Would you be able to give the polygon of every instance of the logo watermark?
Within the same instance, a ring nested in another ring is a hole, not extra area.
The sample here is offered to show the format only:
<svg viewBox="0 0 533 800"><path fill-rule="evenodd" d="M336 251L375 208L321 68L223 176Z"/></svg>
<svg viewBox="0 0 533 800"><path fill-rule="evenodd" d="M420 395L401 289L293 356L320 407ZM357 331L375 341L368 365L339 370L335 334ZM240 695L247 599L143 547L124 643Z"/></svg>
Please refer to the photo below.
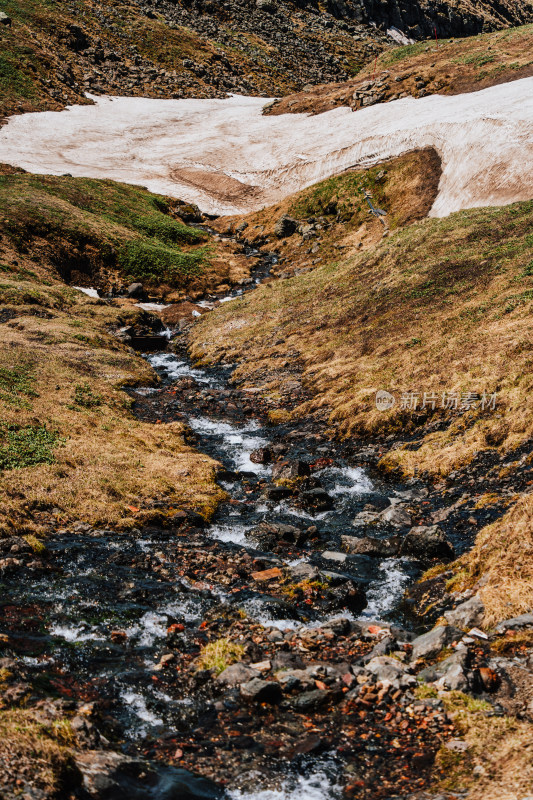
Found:
<svg viewBox="0 0 533 800"><path fill-rule="evenodd" d="M496 393L490 394L486 392L480 393L471 391L467 392L418 392L413 391L402 393L399 398L398 406L400 410L408 410L413 411L427 409L434 410L438 408L452 410L460 410L465 411L473 409L479 409L483 411L491 411L496 409ZM376 394L375 403L378 410L387 411L393 408L397 403L396 397L387 391L379 390Z"/></svg>

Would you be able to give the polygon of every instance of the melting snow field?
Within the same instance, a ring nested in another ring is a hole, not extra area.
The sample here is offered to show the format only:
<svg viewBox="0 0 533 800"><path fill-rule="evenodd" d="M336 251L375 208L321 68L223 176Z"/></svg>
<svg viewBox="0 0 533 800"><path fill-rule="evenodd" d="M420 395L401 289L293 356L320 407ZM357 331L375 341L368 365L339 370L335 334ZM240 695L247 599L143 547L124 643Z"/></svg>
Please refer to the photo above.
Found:
<svg viewBox="0 0 533 800"><path fill-rule="evenodd" d="M298 115L262 116L265 98L235 96L222 100L163 100L136 98L94 97L94 106L73 106L61 112L34 113L11 117L0 133L0 161L34 172L105 178L148 186L150 190L196 202L206 213L229 214L261 208L316 182L354 166L368 166L417 148L435 147L443 159L443 175L431 215L441 217L463 208L505 204L533 197L533 78L526 78L477 92L448 97L435 95L419 99L407 98L353 112L345 107L314 116Z"/></svg>

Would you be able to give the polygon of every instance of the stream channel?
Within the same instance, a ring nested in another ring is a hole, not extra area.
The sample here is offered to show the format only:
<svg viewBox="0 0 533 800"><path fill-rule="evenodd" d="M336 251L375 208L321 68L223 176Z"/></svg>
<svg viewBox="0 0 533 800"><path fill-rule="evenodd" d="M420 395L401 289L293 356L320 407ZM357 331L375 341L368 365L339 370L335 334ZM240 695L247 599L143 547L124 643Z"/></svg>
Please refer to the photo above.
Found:
<svg viewBox="0 0 533 800"><path fill-rule="evenodd" d="M230 386L231 367L196 369L178 349L180 333L167 349L144 355L163 381L159 387L129 390L140 419L187 420L193 445L222 464L218 479L228 495L208 527L192 516L177 530L154 526L122 533L78 524L74 532L53 534L46 543L54 569L6 588L12 608L26 609L26 624L19 618L11 630L31 683L61 698L65 709L94 704L99 724L82 732L93 749L107 746L157 761L178 743L212 704L210 697L190 693L186 681L159 679L158 664L169 642L169 630L177 634L183 658L196 658L202 643L202 621L215 615L238 614L262 625L269 642L282 642L305 628L318 628L339 617L366 622L376 619L408 627L400 605L405 588L420 572L420 564L408 558L342 554L340 535L358 535L352 520L370 502L377 509L409 497L409 486L385 486L352 445L332 442L313 424L269 425L265 416L255 415L253 401ZM296 581L321 581L329 587L324 600L284 600L247 576L236 589L212 580L197 582L187 577L183 559L194 566L211 542L229 563L247 553L255 570L286 569ZM260 777L241 788L228 788L226 797L262 800L324 800L340 796L339 779L341 767L334 751L307 757L288 763L276 784L262 786ZM175 788L184 779L179 770L162 766L156 790L124 792L124 797L196 798L221 796L213 784L199 782L190 795ZM272 461L284 461L301 473L297 496L272 481L273 463L257 463L250 456L261 448L270 448ZM263 260L256 281L268 274L269 260ZM277 533L263 527L278 526Z"/></svg>

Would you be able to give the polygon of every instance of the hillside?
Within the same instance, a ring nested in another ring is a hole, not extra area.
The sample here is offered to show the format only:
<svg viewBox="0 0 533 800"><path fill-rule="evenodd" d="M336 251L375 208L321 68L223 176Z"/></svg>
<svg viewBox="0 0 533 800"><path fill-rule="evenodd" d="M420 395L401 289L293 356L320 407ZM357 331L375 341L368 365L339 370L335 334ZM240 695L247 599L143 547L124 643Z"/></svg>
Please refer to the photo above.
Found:
<svg viewBox="0 0 533 800"><path fill-rule="evenodd" d="M354 79L341 84L316 86L308 91L285 96L266 109L268 114L303 113L319 114L340 106L349 106L353 111L405 97L425 97L432 94L451 95L480 90L487 87L509 82L533 75L532 45L533 41L533 26L527 25L493 33L485 33L466 39L440 38L438 42L419 42L385 51L372 63L367 64Z"/></svg>
<svg viewBox="0 0 533 800"><path fill-rule="evenodd" d="M0 800L533 800L533 678L533 6L522 0L89 0L0 0Z"/></svg>
<svg viewBox="0 0 533 800"><path fill-rule="evenodd" d="M414 175L413 163L393 162L376 187L376 170L358 177L357 197L365 185L392 210L390 234L384 237L381 222L361 213L362 200L343 210L342 197L349 178L340 178L303 192L287 207L297 225L280 242L282 280L266 284L238 303L228 303L200 321L192 331L192 353L203 362L222 361L237 364L233 380L274 399L287 378L301 380L303 402L291 412L294 417L311 414L328 421L333 435L381 442L381 469L406 476L423 476L437 483L451 475L467 474L486 462L494 471L491 484L496 486L499 460L514 464L533 435L533 419L529 409L532 281L531 243L532 203L466 211L438 220L423 220L402 228L392 209L402 196L397 179L403 169ZM528 595L517 591L504 610L518 613L528 606ZM397 400L390 411L376 408L376 391L389 391ZM487 503L497 507L502 500L488 481L485 500L477 493L481 508ZM268 216L264 212L250 218L250 232ZM430 166L422 160L417 168L423 173ZM470 391L473 402L463 404ZM270 218L278 221L279 207ZM448 396L459 400L442 403ZM424 393L433 400L424 404Z"/></svg>
<svg viewBox="0 0 533 800"><path fill-rule="evenodd" d="M84 93L153 97L222 97L228 92L273 96L298 91L308 85L349 80L378 53L396 43L385 32L392 26L414 39L432 37L436 25L441 36L466 36L532 21L531 3L453 0L439 4L438 10L424 0L416 3L335 1L328 2L325 7L315 2L276 2L248 0L223 3L125 0L118 4L103 0L72 0L58 5L51 0L3 0L1 9L10 24L0 24L0 117L29 110L59 109L70 103L88 102Z"/></svg>

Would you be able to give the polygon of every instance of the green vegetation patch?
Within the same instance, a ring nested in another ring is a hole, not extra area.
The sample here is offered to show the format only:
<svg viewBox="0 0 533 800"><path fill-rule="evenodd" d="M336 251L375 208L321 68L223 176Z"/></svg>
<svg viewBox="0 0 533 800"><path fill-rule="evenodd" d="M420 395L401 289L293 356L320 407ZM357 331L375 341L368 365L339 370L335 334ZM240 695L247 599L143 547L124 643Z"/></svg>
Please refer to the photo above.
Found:
<svg viewBox="0 0 533 800"><path fill-rule="evenodd" d="M53 464L55 460L53 450L64 441L57 432L50 430L44 425L30 425L21 427L3 422L0 425L0 471L34 466L43 463Z"/></svg>
<svg viewBox="0 0 533 800"><path fill-rule="evenodd" d="M3 211L0 221L0 231L17 252L43 257L42 238L48 241L44 256L60 274L69 280L70 270L83 271L93 278L103 268L122 268L128 277L138 280L163 282L180 287L186 278L199 275L208 264L208 252L205 246L208 235L203 231L187 225L172 216L172 201L160 195L152 195L145 189L107 181L61 177L18 174L0 176L0 201ZM4 301L20 304L19 287L10 290ZM23 302L33 302L26 292Z"/></svg>
<svg viewBox="0 0 533 800"><path fill-rule="evenodd" d="M12 368L0 367L0 400L11 405L21 406L28 405L23 397L38 397L37 393L33 387L34 381L33 366L26 364L21 364Z"/></svg>
<svg viewBox="0 0 533 800"><path fill-rule="evenodd" d="M178 286L184 283L185 279L201 274L203 267L208 263L208 248L203 248L190 252L181 252L177 249L154 240L148 241L133 240L124 245L118 253L118 264L125 274L140 280L162 282Z"/></svg>

